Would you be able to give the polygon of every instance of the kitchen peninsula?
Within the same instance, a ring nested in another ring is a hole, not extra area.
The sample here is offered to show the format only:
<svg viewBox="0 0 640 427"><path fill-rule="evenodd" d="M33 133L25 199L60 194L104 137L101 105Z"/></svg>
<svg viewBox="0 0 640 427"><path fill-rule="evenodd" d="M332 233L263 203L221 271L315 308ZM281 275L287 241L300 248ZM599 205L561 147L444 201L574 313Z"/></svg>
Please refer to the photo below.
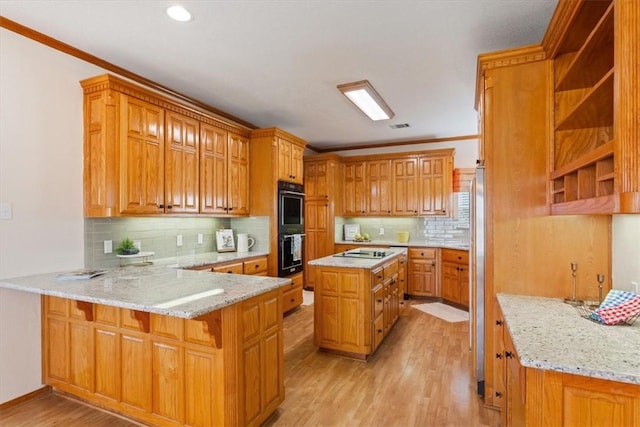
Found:
<svg viewBox="0 0 640 427"><path fill-rule="evenodd" d="M360 359L366 359L378 349L384 338L398 319L400 294L398 290L400 269L399 260L402 255L406 255L406 248L367 248L344 252L310 261L309 266L314 269L316 284L314 290L314 342L322 350Z"/></svg>
<svg viewBox="0 0 640 427"><path fill-rule="evenodd" d="M159 425L259 425L275 411L284 398L282 316L282 286L288 283L287 279L193 271L165 267L131 266L117 269L89 280L58 280L55 273L1 280L0 287L41 294L43 301L43 381L52 387L147 423Z"/></svg>

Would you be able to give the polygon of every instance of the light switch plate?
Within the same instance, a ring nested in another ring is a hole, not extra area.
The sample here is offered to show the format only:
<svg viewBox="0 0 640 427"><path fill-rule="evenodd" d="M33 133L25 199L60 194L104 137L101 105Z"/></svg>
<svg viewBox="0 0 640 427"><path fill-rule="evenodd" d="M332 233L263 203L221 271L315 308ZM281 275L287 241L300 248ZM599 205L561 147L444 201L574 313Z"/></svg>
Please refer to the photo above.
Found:
<svg viewBox="0 0 640 427"><path fill-rule="evenodd" d="M141 251L142 250L141 245L141 241L139 240L134 240L133 243L136 248Z"/></svg>
<svg viewBox="0 0 640 427"><path fill-rule="evenodd" d="M203 233L198 233L197 238L197 243L199 244L203 244Z"/></svg>
<svg viewBox="0 0 640 427"><path fill-rule="evenodd" d="M183 245L183 236L181 235L177 235L176 243L178 247L184 246Z"/></svg>
<svg viewBox="0 0 640 427"><path fill-rule="evenodd" d="M112 253L113 249L113 245L112 240L106 240L102 243L104 243L104 254L108 254Z"/></svg>
<svg viewBox="0 0 640 427"><path fill-rule="evenodd" d="M11 203L7 202L0 202L0 219L3 220L11 220L12 218L12 207Z"/></svg>

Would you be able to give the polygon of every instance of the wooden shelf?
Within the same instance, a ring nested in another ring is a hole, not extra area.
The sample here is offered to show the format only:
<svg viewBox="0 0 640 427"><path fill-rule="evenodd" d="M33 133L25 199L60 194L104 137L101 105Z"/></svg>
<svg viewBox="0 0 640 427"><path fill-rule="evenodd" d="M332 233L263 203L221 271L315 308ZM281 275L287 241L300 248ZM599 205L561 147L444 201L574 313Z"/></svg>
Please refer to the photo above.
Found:
<svg viewBox="0 0 640 427"><path fill-rule="evenodd" d="M551 214L556 215L591 214L612 214L615 210L615 195L609 195L581 200L577 200L561 203L556 203L551 205Z"/></svg>
<svg viewBox="0 0 640 427"><path fill-rule="evenodd" d="M575 160L560 167L551 173L551 180L556 179L590 165L594 164L598 161L613 156L614 147L613 140L606 143Z"/></svg>
<svg viewBox="0 0 640 427"><path fill-rule="evenodd" d="M613 124L613 96L614 70L610 69L602 78L567 115L567 116L557 122L556 131L564 130L610 126Z"/></svg>
<svg viewBox="0 0 640 427"><path fill-rule="evenodd" d="M613 68L614 61L613 54L614 27L613 10L613 4L610 4L604 15L593 30L580 50L573 56L572 60L562 76L558 76L555 90L559 91L590 87L597 83L607 72Z"/></svg>

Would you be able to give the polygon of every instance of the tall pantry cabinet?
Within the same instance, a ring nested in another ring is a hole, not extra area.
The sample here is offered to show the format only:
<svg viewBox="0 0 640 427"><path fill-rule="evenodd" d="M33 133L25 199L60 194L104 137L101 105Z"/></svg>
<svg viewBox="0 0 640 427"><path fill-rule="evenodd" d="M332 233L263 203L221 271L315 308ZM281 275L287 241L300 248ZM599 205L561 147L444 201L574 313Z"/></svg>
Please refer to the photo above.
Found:
<svg viewBox="0 0 640 427"><path fill-rule="evenodd" d="M505 363L497 344L501 331L495 301L496 293L510 293L562 298L571 295L571 262L578 262L577 283L577 297L595 300L598 294L596 275L604 272L610 287L610 216L551 216L549 204L549 149L553 136L549 126L554 104L551 99L553 63L547 58L541 46L531 46L522 48L480 55L478 59L477 105L480 114L481 146L480 152L486 169L485 196L485 313L484 317L485 369L485 402L489 405L501 408L504 394L501 363Z"/></svg>
<svg viewBox="0 0 640 427"><path fill-rule="evenodd" d="M304 157L305 215L305 288L313 290L315 283L314 268L308 265L307 261L334 254L335 230L335 224L334 217L341 213L341 202L342 164L338 155L331 154Z"/></svg>

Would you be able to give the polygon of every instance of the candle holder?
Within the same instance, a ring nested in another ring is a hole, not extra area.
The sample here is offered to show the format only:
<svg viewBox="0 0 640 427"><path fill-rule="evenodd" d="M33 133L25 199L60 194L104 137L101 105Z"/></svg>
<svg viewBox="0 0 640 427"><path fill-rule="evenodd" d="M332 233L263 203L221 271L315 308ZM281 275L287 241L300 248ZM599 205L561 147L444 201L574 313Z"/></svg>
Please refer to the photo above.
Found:
<svg viewBox="0 0 640 427"><path fill-rule="evenodd" d="M571 262L570 266L572 271L572 296L564 299L565 303L575 306L583 305L584 301L576 298L576 284L577 266L577 262Z"/></svg>

